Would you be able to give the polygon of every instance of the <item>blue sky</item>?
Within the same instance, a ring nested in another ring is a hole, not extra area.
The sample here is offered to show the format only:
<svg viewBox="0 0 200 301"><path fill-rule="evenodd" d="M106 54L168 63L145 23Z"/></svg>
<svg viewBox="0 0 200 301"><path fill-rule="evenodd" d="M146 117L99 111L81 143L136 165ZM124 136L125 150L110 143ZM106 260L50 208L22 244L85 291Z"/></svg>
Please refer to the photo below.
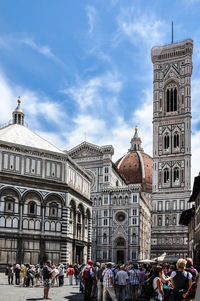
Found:
<svg viewBox="0 0 200 301"><path fill-rule="evenodd" d="M62 149L70 149L85 140L99 145L112 144L115 148L114 161L127 152L135 125L139 126L139 133L143 141L144 150L148 153L152 154L152 65L150 56L151 46L167 44L171 42L171 21L174 20L174 42L190 38L194 39L194 45L192 87L192 147L193 157L192 174L196 176L200 169L200 164L198 158L200 151L200 118L198 113L200 109L200 30L199 24L200 8L200 0L176 0L172 1L148 0L133 1L129 0L58 0L29 0L0 0L0 70L1 124L6 123L11 117L11 113L16 105L17 95L21 96L23 108L29 128L35 131Z"/></svg>

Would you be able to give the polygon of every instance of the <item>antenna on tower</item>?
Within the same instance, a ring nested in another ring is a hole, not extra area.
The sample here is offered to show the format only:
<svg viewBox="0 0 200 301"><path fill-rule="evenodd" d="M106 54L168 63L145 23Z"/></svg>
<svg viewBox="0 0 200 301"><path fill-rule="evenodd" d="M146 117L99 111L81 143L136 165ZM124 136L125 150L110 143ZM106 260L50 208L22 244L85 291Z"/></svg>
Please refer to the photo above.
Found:
<svg viewBox="0 0 200 301"><path fill-rule="evenodd" d="M173 43L174 38L173 25L173 20L172 22L172 45Z"/></svg>

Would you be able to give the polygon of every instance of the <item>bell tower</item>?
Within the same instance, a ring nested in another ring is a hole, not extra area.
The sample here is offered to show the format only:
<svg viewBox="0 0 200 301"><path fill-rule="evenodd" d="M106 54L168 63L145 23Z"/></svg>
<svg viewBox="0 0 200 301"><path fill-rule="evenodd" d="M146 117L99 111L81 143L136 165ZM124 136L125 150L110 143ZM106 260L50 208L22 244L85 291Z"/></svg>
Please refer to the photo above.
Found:
<svg viewBox="0 0 200 301"><path fill-rule="evenodd" d="M191 78L193 66L192 64L193 42L190 38L183 41L163 46L153 47L151 51L151 55L153 66L153 188L152 239L152 258L160 255L165 252L170 256L175 257L185 257L188 251L187 230L184 226L179 225L179 220L181 212L188 208L188 200L190 195L191 181Z"/></svg>

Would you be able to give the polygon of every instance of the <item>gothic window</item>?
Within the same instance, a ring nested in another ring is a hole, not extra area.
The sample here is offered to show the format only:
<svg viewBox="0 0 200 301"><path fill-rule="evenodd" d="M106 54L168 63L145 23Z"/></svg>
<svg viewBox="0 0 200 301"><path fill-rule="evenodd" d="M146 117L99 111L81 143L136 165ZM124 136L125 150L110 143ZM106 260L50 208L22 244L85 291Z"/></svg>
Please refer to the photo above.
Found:
<svg viewBox="0 0 200 301"><path fill-rule="evenodd" d="M167 112L170 112L177 111L177 89L176 87L174 88L167 88L167 94L166 92L167 96L166 94L167 100Z"/></svg>
<svg viewBox="0 0 200 301"><path fill-rule="evenodd" d="M103 221L104 226L107 226L108 222L107 223L107 219L104 219L104 223Z"/></svg>
<svg viewBox="0 0 200 301"><path fill-rule="evenodd" d="M132 235L132 243L135 244L136 242L136 234L134 232Z"/></svg>
<svg viewBox="0 0 200 301"><path fill-rule="evenodd" d="M176 133L174 135L174 148L180 147L179 146L179 141L180 137L179 139L179 135L180 134Z"/></svg>
<svg viewBox="0 0 200 301"><path fill-rule="evenodd" d="M105 182L108 182L108 176L105 176L104 180L105 178Z"/></svg>
<svg viewBox="0 0 200 301"><path fill-rule="evenodd" d="M36 203L34 202L30 202L29 205L29 212L28 210L29 214L36 214Z"/></svg>
<svg viewBox="0 0 200 301"><path fill-rule="evenodd" d="M105 173L108 173L109 169L108 167L105 167Z"/></svg>
<svg viewBox="0 0 200 301"><path fill-rule="evenodd" d="M133 218L132 220L132 224L135 225L137 225L137 218Z"/></svg>
<svg viewBox="0 0 200 301"><path fill-rule="evenodd" d="M116 182L116 186L119 186L119 181L117 180Z"/></svg>
<svg viewBox="0 0 200 301"><path fill-rule="evenodd" d="M176 217L173 217L173 225L176 225Z"/></svg>
<svg viewBox="0 0 200 301"><path fill-rule="evenodd" d="M169 169L166 168L164 171L164 183L167 183L169 180Z"/></svg>
<svg viewBox="0 0 200 301"><path fill-rule="evenodd" d="M137 216L137 209L133 209L133 216Z"/></svg>
<svg viewBox="0 0 200 301"><path fill-rule="evenodd" d="M166 217L165 224L167 227L169 224L169 217Z"/></svg>
<svg viewBox="0 0 200 301"><path fill-rule="evenodd" d="M137 202L137 195L133 195L133 202Z"/></svg>
<svg viewBox="0 0 200 301"><path fill-rule="evenodd" d="M174 182L180 181L179 180L179 170L176 166L176 168L174 168Z"/></svg>
<svg viewBox="0 0 200 301"><path fill-rule="evenodd" d="M104 217L107 217L108 215L108 214L107 210L104 210Z"/></svg>
<svg viewBox="0 0 200 301"><path fill-rule="evenodd" d="M103 235L103 241L104 243L107 242L107 236L105 232Z"/></svg>
<svg viewBox="0 0 200 301"><path fill-rule="evenodd" d="M169 136L167 133L164 137L164 149L168 149L169 147Z"/></svg>

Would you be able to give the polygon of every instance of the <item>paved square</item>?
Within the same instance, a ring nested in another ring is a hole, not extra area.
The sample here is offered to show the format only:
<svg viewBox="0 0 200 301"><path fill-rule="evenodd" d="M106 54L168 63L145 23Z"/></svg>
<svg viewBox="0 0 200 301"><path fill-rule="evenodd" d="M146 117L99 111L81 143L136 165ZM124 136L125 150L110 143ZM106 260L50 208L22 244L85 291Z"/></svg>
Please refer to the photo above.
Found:
<svg viewBox="0 0 200 301"><path fill-rule="evenodd" d="M7 276L6 276L2 273L0 273L0 301L32 301L43 300L43 285L40 287L27 287L12 285L8 285ZM65 278L65 285L62 287L55 287L50 289L50 291L49 296L53 299L51 300L62 301L66 300L75 301L81 301L83 300L83 296L79 291L79 286L74 285L72 286L68 285L68 280L69 279Z"/></svg>

